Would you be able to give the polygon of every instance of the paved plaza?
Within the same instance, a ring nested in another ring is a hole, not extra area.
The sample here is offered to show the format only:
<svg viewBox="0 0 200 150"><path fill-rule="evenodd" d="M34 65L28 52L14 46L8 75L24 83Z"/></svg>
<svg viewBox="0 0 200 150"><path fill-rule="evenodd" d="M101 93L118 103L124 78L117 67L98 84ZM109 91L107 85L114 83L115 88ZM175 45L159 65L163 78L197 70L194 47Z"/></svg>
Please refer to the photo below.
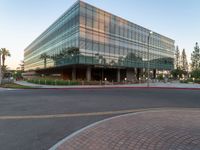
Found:
<svg viewBox="0 0 200 150"><path fill-rule="evenodd" d="M112 118L95 124L79 131L54 146L51 150L200 150L200 110L174 109L176 110L165 110L149 111L130 114Z"/></svg>

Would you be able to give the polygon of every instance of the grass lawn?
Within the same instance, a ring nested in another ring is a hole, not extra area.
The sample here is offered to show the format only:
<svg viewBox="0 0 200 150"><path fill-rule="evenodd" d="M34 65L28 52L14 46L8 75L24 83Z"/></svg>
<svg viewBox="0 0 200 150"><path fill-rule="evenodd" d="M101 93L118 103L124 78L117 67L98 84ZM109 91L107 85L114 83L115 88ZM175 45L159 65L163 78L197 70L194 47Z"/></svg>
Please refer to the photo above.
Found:
<svg viewBox="0 0 200 150"><path fill-rule="evenodd" d="M21 89L31 89L34 87L25 86L13 83L8 84L0 85L0 87L4 88L8 88Z"/></svg>

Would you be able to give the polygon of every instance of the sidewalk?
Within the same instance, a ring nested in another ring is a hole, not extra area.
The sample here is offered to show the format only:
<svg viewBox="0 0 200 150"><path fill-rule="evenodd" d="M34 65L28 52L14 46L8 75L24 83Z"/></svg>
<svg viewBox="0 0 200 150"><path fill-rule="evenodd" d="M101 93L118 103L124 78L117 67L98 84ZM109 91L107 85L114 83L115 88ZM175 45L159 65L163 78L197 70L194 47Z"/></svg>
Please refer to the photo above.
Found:
<svg viewBox="0 0 200 150"><path fill-rule="evenodd" d="M89 88L89 89L92 88L146 88L147 86L147 84L146 83L138 84L132 84L114 85L77 85L69 86L51 85L41 85L25 82L27 81L16 81L15 83L20 85L29 86L34 88L38 88L51 89L51 88L56 89L77 89L82 88L80 89ZM153 88L169 88L186 89L200 89L200 84L195 84L175 83L167 83L159 82L157 83L150 83L150 87Z"/></svg>
<svg viewBox="0 0 200 150"><path fill-rule="evenodd" d="M11 90L15 90L16 89L4 88L0 87L0 92Z"/></svg>

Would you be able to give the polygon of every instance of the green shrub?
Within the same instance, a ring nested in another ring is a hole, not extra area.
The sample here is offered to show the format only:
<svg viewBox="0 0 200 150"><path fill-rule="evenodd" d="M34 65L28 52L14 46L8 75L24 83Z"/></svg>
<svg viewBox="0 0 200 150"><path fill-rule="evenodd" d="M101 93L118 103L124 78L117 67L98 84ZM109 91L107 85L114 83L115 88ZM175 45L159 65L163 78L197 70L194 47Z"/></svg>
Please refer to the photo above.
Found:
<svg viewBox="0 0 200 150"><path fill-rule="evenodd" d="M46 79L30 79L26 81L28 81L28 82L36 84L51 85L79 85L80 83L76 81L70 81L60 80Z"/></svg>
<svg viewBox="0 0 200 150"><path fill-rule="evenodd" d="M163 79L163 74L159 74L157 77L158 80L163 80L164 78Z"/></svg>
<svg viewBox="0 0 200 150"><path fill-rule="evenodd" d="M200 84L200 79L194 79L193 81L193 78L190 78L186 80L180 80L180 83L191 83L191 82Z"/></svg>
<svg viewBox="0 0 200 150"><path fill-rule="evenodd" d="M200 84L200 79L195 79L195 81L193 82Z"/></svg>
<svg viewBox="0 0 200 150"><path fill-rule="evenodd" d="M186 80L180 80L180 83L188 83L190 81Z"/></svg>
<svg viewBox="0 0 200 150"><path fill-rule="evenodd" d="M196 69L198 70L193 70L191 73L191 77L194 78L199 79L200 77L200 69Z"/></svg>

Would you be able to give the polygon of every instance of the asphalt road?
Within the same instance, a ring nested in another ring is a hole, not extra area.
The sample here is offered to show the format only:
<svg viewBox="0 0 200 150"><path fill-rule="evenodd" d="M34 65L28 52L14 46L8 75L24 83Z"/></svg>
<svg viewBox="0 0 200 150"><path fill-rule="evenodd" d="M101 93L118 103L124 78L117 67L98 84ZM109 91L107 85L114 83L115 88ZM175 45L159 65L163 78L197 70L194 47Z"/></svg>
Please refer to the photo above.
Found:
<svg viewBox="0 0 200 150"><path fill-rule="evenodd" d="M98 113L101 112L114 112L122 110L131 110L149 108L177 107L192 108L200 108L200 92L199 90L151 89L133 89L90 89L76 90L52 90L48 89L26 90L0 91L0 149L3 150L45 150L49 148L62 139L72 133L90 124L100 120L120 114L110 113ZM94 113L91 115L86 113ZM59 114L64 114L63 116Z"/></svg>

